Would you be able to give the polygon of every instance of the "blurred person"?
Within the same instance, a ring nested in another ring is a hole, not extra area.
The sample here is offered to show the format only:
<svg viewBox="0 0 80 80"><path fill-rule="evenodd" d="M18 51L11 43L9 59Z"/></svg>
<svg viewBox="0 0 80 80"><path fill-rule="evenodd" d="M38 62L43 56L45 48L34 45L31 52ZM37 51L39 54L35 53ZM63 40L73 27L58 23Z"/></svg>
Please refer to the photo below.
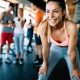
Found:
<svg viewBox="0 0 80 80"><path fill-rule="evenodd" d="M32 12L36 15L34 16L31 15L34 19L35 20L34 25L34 35L35 39L36 51L36 58L34 62L33 61L33 65L38 66L40 66L42 63L42 43L40 38L41 37L37 35L38 26L43 19L44 11L37 6L38 4L38 3L40 4L37 0L37 3L35 0L36 3L31 3L31 7L34 11ZM36 6L35 4L36 4L37 4Z"/></svg>
<svg viewBox="0 0 80 80"><path fill-rule="evenodd" d="M67 0L65 0L66 6L66 16L70 21L71 19L69 12L69 8L67 2Z"/></svg>
<svg viewBox="0 0 80 80"><path fill-rule="evenodd" d="M31 19L29 19L29 22L27 26L27 37L29 40L27 47L27 52L31 53L32 51L32 44L31 46L33 35L33 29L34 27Z"/></svg>
<svg viewBox="0 0 80 80"><path fill-rule="evenodd" d="M40 35L42 43L42 49L43 59L43 63L39 70L39 76L38 80L54 80L52 79L57 80L79 80L80 74L79 69L80 71L80 62L79 55L78 51L76 47L77 43L77 28L76 24L69 20L65 18L66 14L66 5L64 0L48 0L46 4L46 15L47 19L46 19L40 23L38 31L38 35Z"/></svg>
<svg viewBox="0 0 80 80"><path fill-rule="evenodd" d="M27 16L26 22L24 26L25 28L26 26L27 32L27 36L26 34L28 41L27 48L27 52L30 53L33 51L32 46L33 34L33 30L34 26L33 23L33 19L29 13Z"/></svg>
<svg viewBox="0 0 80 80"><path fill-rule="evenodd" d="M73 21L77 24L80 24L80 9L79 11L80 7L80 0L77 0L77 3L75 8L74 19Z"/></svg>
<svg viewBox="0 0 80 80"><path fill-rule="evenodd" d="M80 0L77 0L77 3L75 8L74 19L73 21L77 24L78 32L78 40L77 45L79 52L80 53ZM80 55L79 53L79 57Z"/></svg>
<svg viewBox="0 0 80 80"><path fill-rule="evenodd" d="M2 12L0 16L0 23L1 27L0 28L1 28L0 35L0 63L2 63L2 49L3 45L7 44L7 51L6 58L5 62L7 63L11 63L12 62L9 55L10 45L13 41L13 28L12 30L13 22L13 15L11 13L12 10L13 12L14 4L10 3L6 11Z"/></svg>
<svg viewBox="0 0 80 80"><path fill-rule="evenodd" d="M15 47L16 59L12 62L15 64L23 64L24 52L23 50L24 46L23 47L24 39L24 33L23 28L25 21L24 23L23 14L23 8L18 8L18 17L15 17L14 20L15 24L14 33L14 41Z"/></svg>
<svg viewBox="0 0 80 80"><path fill-rule="evenodd" d="M78 0L71 0L71 2L73 5L77 3Z"/></svg>

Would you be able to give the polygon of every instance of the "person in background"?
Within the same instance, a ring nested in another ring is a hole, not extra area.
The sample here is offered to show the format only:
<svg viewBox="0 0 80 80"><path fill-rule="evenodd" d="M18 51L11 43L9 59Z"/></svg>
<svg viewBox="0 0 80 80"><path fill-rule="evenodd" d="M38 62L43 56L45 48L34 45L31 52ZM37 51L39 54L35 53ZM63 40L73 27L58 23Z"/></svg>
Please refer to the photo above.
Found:
<svg viewBox="0 0 80 80"><path fill-rule="evenodd" d="M80 0L77 0L77 3L75 8L74 19L73 21L77 24L79 24L80 22L80 9L79 11L80 7Z"/></svg>
<svg viewBox="0 0 80 80"><path fill-rule="evenodd" d="M71 2L73 5L77 3L78 0L71 0Z"/></svg>
<svg viewBox="0 0 80 80"><path fill-rule="evenodd" d="M40 35L42 43L42 49L43 59L43 63L39 70L39 76L38 80L71 80L75 78L79 80L80 74L79 69L80 71L80 63L79 54L76 47L77 47L77 38L78 40L77 35L77 28L76 24L69 20L65 18L66 14L66 5L64 0L48 0L46 4L46 15L47 19L46 19L40 23L39 27L38 25L39 30L38 28L38 33L36 34Z"/></svg>
<svg viewBox="0 0 80 80"><path fill-rule="evenodd" d="M80 0L77 0L77 3L75 8L74 19L73 21L77 24L78 32L78 40L77 45L79 52L80 53ZM80 55L79 53L79 57Z"/></svg>
<svg viewBox="0 0 80 80"><path fill-rule="evenodd" d="M23 28L25 21L24 23L23 14L23 8L18 8L18 17L15 17L14 20L15 24L14 33L14 41L15 47L16 59L12 62L15 64L23 64L24 53L23 49L24 45L23 47L24 39L24 33Z"/></svg>
<svg viewBox="0 0 80 80"><path fill-rule="evenodd" d="M32 52L32 44L31 46L33 35L33 29L34 27L31 19L30 18L27 26L27 37L29 40L27 47L27 52L30 53Z"/></svg>
<svg viewBox="0 0 80 80"><path fill-rule="evenodd" d="M67 17L70 21L71 19L69 11L69 8L67 2L67 0L65 0L66 6L66 19Z"/></svg>
<svg viewBox="0 0 80 80"><path fill-rule="evenodd" d="M12 62L9 55L10 45L13 41L13 31L12 26L13 22L12 24L13 20L13 18L14 18L12 14L11 13L12 10L13 12L14 4L10 3L6 11L2 12L0 16L0 26L1 24L0 29L1 29L0 34L0 63L2 63L2 49L5 44L7 44L7 51L6 58L5 62L7 63L11 63Z"/></svg>
<svg viewBox="0 0 80 80"><path fill-rule="evenodd" d="M31 5L32 9L36 12L32 12L35 14L34 21L35 19L34 28L34 34L36 47L36 58L34 62L33 61L33 65L34 65L38 66L42 64L42 43L40 38L41 37L37 35L38 26L43 19L43 11L38 7L32 3Z"/></svg>

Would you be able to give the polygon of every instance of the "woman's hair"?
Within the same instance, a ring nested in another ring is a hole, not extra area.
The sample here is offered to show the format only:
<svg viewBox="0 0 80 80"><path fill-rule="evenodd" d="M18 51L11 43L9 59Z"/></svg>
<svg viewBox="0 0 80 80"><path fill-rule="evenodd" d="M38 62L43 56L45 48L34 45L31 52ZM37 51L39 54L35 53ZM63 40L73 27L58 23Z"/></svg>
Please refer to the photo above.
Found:
<svg viewBox="0 0 80 80"><path fill-rule="evenodd" d="M48 0L46 3L46 4L51 1L56 2L60 3L59 4L62 9L62 10L66 10L66 5L65 0Z"/></svg>
<svg viewBox="0 0 80 80"><path fill-rule="evenodd" d="M23 8L19 8L17 9L23 11Z"/></svg>
<svg viewBox="0 0 80 80"><path fill-rule="evenodd" d="M43 31L43 33L46 33L48 41L49 39L50 34L51 36L51 28L48 22L49 21L43 21L40 27L43 26L44 26L44 30L42 27L42 30L37 33L41 33L38 35L42 34L41 31ZM58 2L63 12L64 11L66 10L66 5L64 0L48 0L46 3L46 4L51 1L56 2ZM64 21L66 19L64 14L63 19Z"/></svg>
<svg viewBox="0 0 80 80"><path fill-rule="evenodd" d="M45 8L46 4L44 0L27 0L29 1L42 10L45 11Z"/></svg>
<svg viewBox="0 0 80 80"><path fill-rule="evenodd" d="M11 3L8 5L14 8L14 4L12 3Z"/></svg>

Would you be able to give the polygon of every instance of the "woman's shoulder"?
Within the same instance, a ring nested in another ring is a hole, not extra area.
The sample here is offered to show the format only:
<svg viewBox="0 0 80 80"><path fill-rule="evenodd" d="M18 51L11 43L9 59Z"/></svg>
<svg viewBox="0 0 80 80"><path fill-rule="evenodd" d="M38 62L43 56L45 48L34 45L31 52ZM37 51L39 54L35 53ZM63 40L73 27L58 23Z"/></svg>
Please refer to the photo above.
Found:
<svg viewBox="0 0 80 80"><path fill-rule="evenodd" d="M66 28L70 28L68 29L73 28L77 28L77 26L74 22L70 20L66 20L65 23Z"/></svg>
<svg viewBox="0 0 80 80"><path fill-rule="evenodd" d="M47 20L45 20L41 22L38 27L38 34L45 34L48 24Z"/></svg>
<svg viewBox="0 0 80 80"><path fill-rule="evenodd" d="M77 26L73 21L67 20L65 22L65 26L68 33L75 33L73 32L77 31Z"/></svg>
<svg viewBox="0 0 80 80"><path fill-rule="evenodd" d="M75 23L71 20L64 20L66 21L63 21L69 25L75 25Z"/></svg>

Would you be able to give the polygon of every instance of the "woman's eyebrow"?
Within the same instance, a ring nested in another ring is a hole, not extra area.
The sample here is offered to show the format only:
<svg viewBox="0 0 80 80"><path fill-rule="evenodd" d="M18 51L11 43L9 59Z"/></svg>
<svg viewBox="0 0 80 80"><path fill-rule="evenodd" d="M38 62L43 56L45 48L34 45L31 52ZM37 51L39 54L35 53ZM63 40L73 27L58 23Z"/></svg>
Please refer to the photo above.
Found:
<svg viewBox="0 0 80 80"><path fill-rule="evenodd" d="M52 9L52 11L55 10L61 10L59 9L55 8L57 9ZM51 9L47 9L45 10L49 10Z"/></svg>

